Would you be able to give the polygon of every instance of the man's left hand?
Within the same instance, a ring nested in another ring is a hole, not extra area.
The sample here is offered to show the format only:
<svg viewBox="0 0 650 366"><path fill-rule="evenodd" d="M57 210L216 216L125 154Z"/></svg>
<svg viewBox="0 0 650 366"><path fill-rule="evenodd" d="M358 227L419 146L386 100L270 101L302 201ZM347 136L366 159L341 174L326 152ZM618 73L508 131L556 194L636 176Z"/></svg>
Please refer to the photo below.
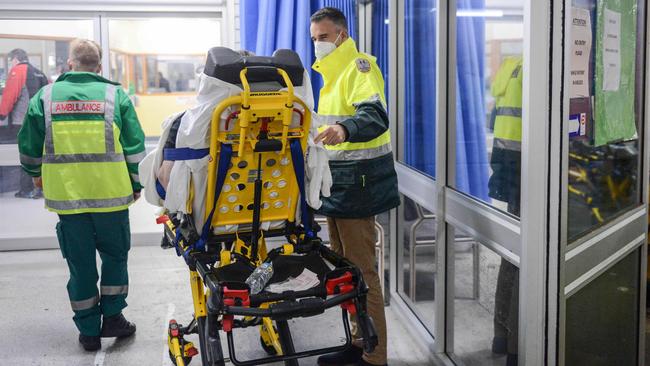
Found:
<svg viewBox="0 0 650 366"><path fill-rule="evenodd" d="M346 141L347 133L346 129L342 125L336 124L330 126L326 129L318 134L315 139L315 143L322 142L327 145L336 145Z"/></svg>

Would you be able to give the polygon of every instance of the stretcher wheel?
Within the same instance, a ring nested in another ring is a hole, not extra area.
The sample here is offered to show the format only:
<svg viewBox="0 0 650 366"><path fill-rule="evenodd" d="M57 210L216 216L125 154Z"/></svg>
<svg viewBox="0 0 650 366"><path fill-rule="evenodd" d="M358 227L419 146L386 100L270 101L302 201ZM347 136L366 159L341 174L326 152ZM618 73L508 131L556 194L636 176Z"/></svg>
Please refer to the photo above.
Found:
<svg viewBox="0 0 650 366"><path fill-rule="evenodd" d="M191 362L192 358L193 357L183 357L183 361L185 365L186 366ZM176 365L176 360L173 355L171 351L168 351L169 356L173 364Z"/></svg>
<svg viewBox="0 0 650 366"><path fill-rule="evenodd" d="M272 346L268 345L264 342L264 340L261 335L260 338L260 343L265 352L270 356L273 356L277 354L277 353L276 349Z"/></svg>

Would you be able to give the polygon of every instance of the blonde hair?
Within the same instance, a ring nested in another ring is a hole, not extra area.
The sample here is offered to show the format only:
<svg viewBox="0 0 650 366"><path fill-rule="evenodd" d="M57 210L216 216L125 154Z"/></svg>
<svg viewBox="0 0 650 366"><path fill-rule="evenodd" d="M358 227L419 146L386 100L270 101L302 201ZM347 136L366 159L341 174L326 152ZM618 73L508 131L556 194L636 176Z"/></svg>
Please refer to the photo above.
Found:
<svg viewBox="0 0 650 366"><path fill-rule="evenodd" d="M95 41L84 39L76 39L71 42L70 47L69 59L72 64L73 71L97 72L101 63L102 55L101 47Z"/></svg>

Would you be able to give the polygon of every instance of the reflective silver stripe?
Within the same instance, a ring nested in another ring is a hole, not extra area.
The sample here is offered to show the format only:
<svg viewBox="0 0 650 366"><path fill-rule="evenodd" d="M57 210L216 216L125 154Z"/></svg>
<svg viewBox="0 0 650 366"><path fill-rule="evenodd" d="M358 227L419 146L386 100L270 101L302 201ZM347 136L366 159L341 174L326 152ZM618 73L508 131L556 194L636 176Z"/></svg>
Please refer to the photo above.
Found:
<svg viewBox="0 0 650 366"><path fill-rule="evenodd" d="M45 128L45 134L44 149L46 154L54 154L54 149L52 131L52 115L51 111L52 103L52 99L51 97L53 84L49 84L43 87L43 91L41 99L43 103L44 110Z"/></svg>
<svg viewBox="0 0 650 366"><path fill-rule="evenodd" d="M391 152L392 148L391 143L374 148L366 148L358 150L327 150L329 160L344 160L348 161L353 160L362 160L371 159L383 156Z"/></svg>
<svg viewBox="0 0 650 366"><path fill-rule="evenodd" d="M71 306L73 311L79 311L91 309L99 303L100 299L99 295L95 295L94 297L83 300L77 301L71 301Z"/></svg>
<svg viewBox="0 0 650 366"><path fill-rule="evenodd" d="M497 107L496 111L496 115L499 116L508 116L521 118L522 116L522 108L518 107Z"/></svg>
<svg viewBox="0 0 650 366"><path fill-rule="evenodd" d="M521 142L517 141L499 138L494 138L493 145L496 149L497 148L516 151L521 151Z"/></svg>
<svg viewBox="0 0 650 366"><path fill-rule="evenodd" d="M101 286L101 295L117 295L128 294L128 285L121 285L117 286Z"/></svg>
<svg viewBox="0 0 650 366"><path fill-rule="evenodd" d="M130 172L130 176L133 181L133 182L140 183L139 174L131 173Z"/></svg>
<svg viewBox="0 0 650 366"><path fill-rule="evenodd" d="M93 208L108 208L126 205L133 201L133 195L129 195L124 197L109 199L92 199L72 200L60 201L48 199L45 200L45 205L49 208L57 210L69 210Z"/></svg>
<svg viewBox="0 0 650 366"><path fill-rule="evenodd" d="M61 155L49 154L45 155L42 162L49 164L85 163L94 162L100 163L103 162L122 162L125 160L122 154L111 153L109 154L59 154Z"/></svg>
<svg viewBox="0 0 650 366"><path fill-rule="evenodd" d="M20 160L21 164L28 165L41 165L42 163L42 158L37 158L22 154L20 154Z"/></svg>
<svg viewBox="0 0 650 366"><path fill-rule="evenodd" d="M386 106L384 102L381 99L380 95L377 93L375 94L363 101L356 103L351 104L356 108L360 105L366 103L374 103L378 101L381 102L382 105L385 109L386 107Z"/></svg>
<svg viewBox="0 0 650 366"><path fill-rule="evenodd" d="M105 128L105 139L106 153L110 153L115 152L114 133L113 127L115 104L116 89L115 85L111 84L106 84L105 101L105 108L104 112Z"/></svg>
<svg viewBox="0 0 650 366"><path fill-rule="evenodd" d="M146 151L142 151L142 152L130 155L126 155L126 162L128 163L132 163L136 164L143 160L146 156L147 155Z"/></svg>
<svg viewBox="0 0 650 366"><path fill-rule="evenodd" d="M320 124L315 127L318 127L326 125L332 125L338 122L340 122L353 117L353 115L319 115L319 120Z"/></svg>

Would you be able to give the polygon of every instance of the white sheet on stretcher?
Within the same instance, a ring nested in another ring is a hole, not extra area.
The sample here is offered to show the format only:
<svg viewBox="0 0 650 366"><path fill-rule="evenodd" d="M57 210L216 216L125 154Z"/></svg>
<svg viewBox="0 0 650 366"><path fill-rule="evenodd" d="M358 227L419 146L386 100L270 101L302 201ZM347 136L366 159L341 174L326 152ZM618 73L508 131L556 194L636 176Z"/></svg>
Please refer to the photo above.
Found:
<svg viewBox="0 0 650 366"><path fill-rule="evenodd" d="M139 166L140 181L144 184L144 198L151 204L165 208L171 213L187 213L187 203L190 190L190 176L194 189L194 197L192 205L192 213L199 230L203 223L207 180L207 169L209 156L194 160L180 160L175 162L171 172L165 200L160 199L156 189L156 173L163 160L163 150L171 125L180 113L167 117L162 126L162 133L156 149L149 153ZM209 128L213 110L224 99L242 92L240 87L201 73L196 106L186 111L181 120L176 141L176 148L188 147L194 149L209 148ZM317 115L313 112L308 151L305 164L307 185L307 203L316 209L320 207L320 194L328 198L332 181L326 151L321 143L314 145L313 138L317 133L316 129L320 123ZM311 83L307 72L304 72L303 86L294 88L295 94L312 110L314 105ZM262 230L276 229L284 225L282 221L268 221L262 223ZM236 225L214 227L215 233L233 232L237 230ZM300 218L298 205L297 220ZM222 118L222 129L225 122Z"/></svg>

